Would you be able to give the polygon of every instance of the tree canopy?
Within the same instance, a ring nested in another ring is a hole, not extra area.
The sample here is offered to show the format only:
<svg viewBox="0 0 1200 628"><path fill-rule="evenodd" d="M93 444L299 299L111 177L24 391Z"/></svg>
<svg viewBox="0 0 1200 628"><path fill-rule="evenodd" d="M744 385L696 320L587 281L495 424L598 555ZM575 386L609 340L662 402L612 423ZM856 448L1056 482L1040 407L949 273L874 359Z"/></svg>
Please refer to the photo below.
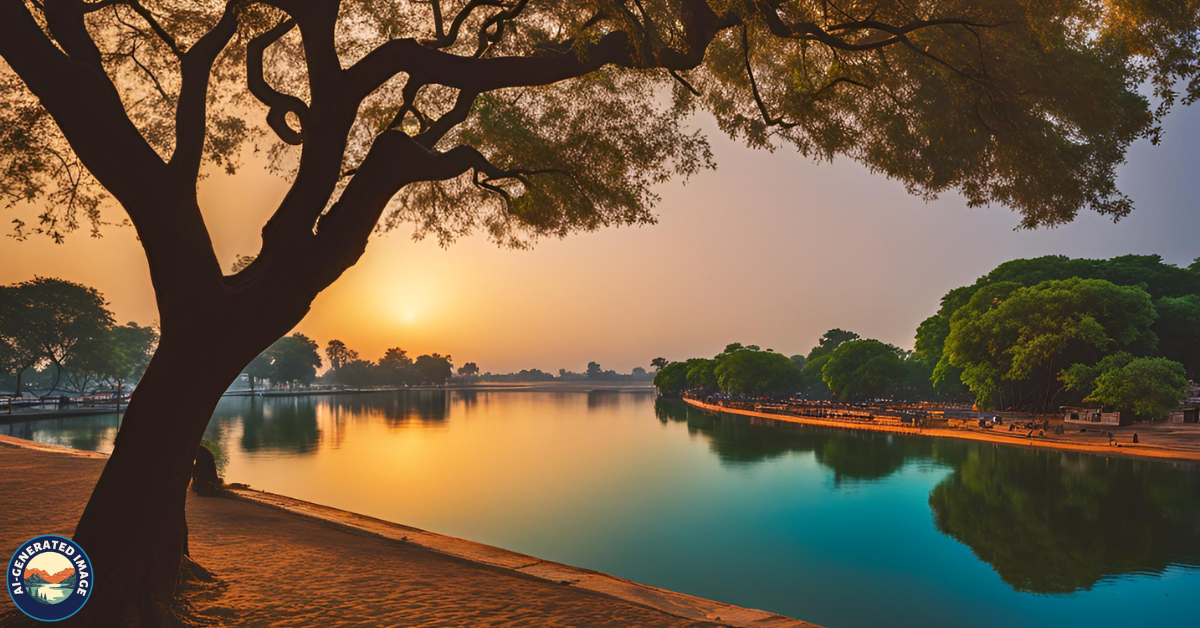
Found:
<svg viewBox="0 0 1200 628"><path fill-rule="evenodd" d="M1103 279L1073 279L1045 281L1026 288L1012 281L992 284L975 293L968 304L954 312L942 359L943 363L962 369L962 381L971 389L981 407L1049 406L1057 384L1058 372L1076 362L1094 362L1110 351L1127 350L1144 353L1156 349L1157 339L1149 328L1157 316L1148 294L1141 287L1119 286Z"/></svg>
<svg viewBox="0 0 1200 628"><path fill-rule="evenodd" d="M468 377L477 376L480 372L478 365L474 362L467 362L457 369L458 375Z"/></svg>
<svg viewBox="0 0 1200 628"><path fill-rule="evenodd" d="M1061 378L1068 387L1086 395L1084 400L1127 414L1136 419L1147 420L1160 419L1179 407L1179 402L1186 395L1188 383L1184 367L1177 362L1164 358L1137 358L1125 352L1118 352L1104 358L1094 365L1078 364L1063 372Z"/></svg>
<svg viewBox="0 0 1200 628"><path fill-rule="evenodd" d="M1178 297L1162 297L1155 302L1158 317L1152 329L1159 339L1159 348L1162 355L1183 365L1188 376L1193 380L1200 381L1200 291Z"/></svg>
<svg viewBox="0 0 1200 628"><path fill-rule="evenodd" d="M300 332L280 339L270 346L261 356L261 371L256 371L256 376L269 378L273 384L292 386L296 384L307 385L315 379L317 370L322 364L317 343Z"/></svg>
<svg viewBox="0 0 1200 628"><path fill-rule="evenodd" d="M477 227L506 245L611 224L651 222L652 184L712 165L707 142L683 125L684 116L700 108L713 114L722 130L756 147L792 146L815 159L849 156L929 197L954 188L973 205L1000 203L1016 209L1024 227L1064 223L1086 208L1117 218L1131 211L1131 203L1114 185L1114 171L1132 140L1159 136L1158 122L1173 103L1195 99L1197 7L1174 3L999 0L922 5L876 0L834 6L812 1L732 2L653 0L638 3L535 1L506 5L488 2L291 1L58 0L47 3L5 2L0 93L5 102L0 148L8 156L0 189L6 198L43 207L35 220L17 219L18 235L36 231L57 238L82 225L101 228L105 194L114 195L146 238L157 219L133 200L130 177L170 172L172 181L194 180L203 162L235 170L242 146L267 143L275 167L295 175L293 189L270 222L262 253L294 243L301 223L320 240L353 234L355 247L381 217L385 227L407 221L446 241ZM238 270L256 275L262 270L253 255ZM265 115L265 124L246 123L247 111ZM1158 107L1138 91L1149 81ZM174 202L172 216L195 211ZM106 164L116 150L131 160Z"/></svg>
<svg viewBox="0 0 1200 628"><path fill-rule="evenodd" d="M1165 263L1159 255L1128 255L1105 259L1076 259L1056 255L1027 259L1016 259L1001 264L971 285L950 290L942 299L940 308L936 314L922 322L917 331L914 352L933 367L942 359L946 338L950 332L950 320L954 313L967 304L975 293L993 284L1012 283L1027 287L1049 280L1063 280L1073 278L1102 279L1118 285L1143 287L1154 301L1162 321L1156 322L1154 332L1160 333L1162 351L1172 351L1174 347L1185 346L1196 337L1189 334L1193 318L1188 305L1193 296L1200 300L1200 272L1192 268L1186 269ZM960 372L943 364L938 384L953 393ZM1200 380L1200 370L1190 372ZM1185 363L1180 354L1172 357Z"/></svg>
<svg viewBox="0 0 1200 628"><path fill-rule="evenodd" d="M905 374L904 364L898 354L897 348L875 340L854 340L840 344L829 356L822 369L822 379L839 401L858 402L881 398L895 392L903 381Z"/></svg>
<svg viewBox="0 0 1200 628"><path fill-rule="evenodd" d="M347 347L343 341L336 339L332 339L327 344L325 352L330 368L336 370L341 368L345 365L358 359L358 352Z"/></svg>
<svg viewBox="0 0 1200 628"><path fill-rule="evenodd" d="M104 341L114 321L103 296L93 288L60 279L38 277L31 280L0 288L0 359L6 372L15 374L19 388L22 373L36 366L47 365L54 367L55 378L50 391L57 388L61 376L69 371L96 374L101 370L105 352Z"/></svg>
<svg viewBox="0 0 1200 628"><path fill-rule="evenodd" d="M713 369L717 383L721 390L728 393L756 396L789 394L798 388L800 381L800 369L786 356L772 352L742 349L722 357Z"/></svg>
<svg viewBox="0 0 1200 628"><path fill-rule="evenodd" d="M1197 351L1200 341L1200 271L1164 263L1158 255L1126 256L1097 260L1052 256L1008 261L970 285L951 290L943 297L940 310L917 328L914 355L921 364L931 366L935 393L956 396L965 385L983 407L1047 410L1059 402L1080 403L1092 388L1067 383L1072 368L1093 369L1107 356L1126 351L1133 357L1163 357L1183 365L1186 377L1200 379ZM1060 381L1071 394L1059 400Z"/></svg>
<svg viewBox="0 0 1200 628"><path fill-rule="evenodd" d="M99 371L102 376L120 391L130 383L139 380L148 366L158 341L158 334L155 328L140 326L132 321L124 325L111 328L104 342L105 358Z"/></svg>

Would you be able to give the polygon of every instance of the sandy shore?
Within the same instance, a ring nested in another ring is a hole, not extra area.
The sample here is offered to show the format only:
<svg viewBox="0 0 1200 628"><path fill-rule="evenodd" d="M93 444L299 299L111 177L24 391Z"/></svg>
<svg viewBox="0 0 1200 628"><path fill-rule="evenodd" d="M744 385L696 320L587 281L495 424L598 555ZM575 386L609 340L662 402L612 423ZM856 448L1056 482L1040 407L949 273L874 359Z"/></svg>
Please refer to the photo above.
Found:
<svg viewBox="0 0 1200 628"><path fill-rule="evenodd" d="M1176 460L1200 461L1200 427L1169 424L1111 428L1122 446L1118 447L1104 443L1082 442L1083 438L1067 436L1026 438L1025 434L991 430L983 431L937 428L921 428L891 425L873 425L868 422L853 422L775 414L717 406L690 399L683 400L690 405L705 410L772 420L789 423L844 429L907 434L987 442L1028 448L1083 452L1101 455ZM1140 444L1130 443L1133 432L1139 433Z"/></svg>
<svg viewBox="0 0 1200 628"><path fill-rule="evenodd" d="M193 557L219 578L219 586L183 592L202 624L218 626L380 626L681 627L726 626L777 628L815 628L805 622L668 591L593 572L268 493L240 490L236 499L189 496L187 511ZM106 458L101 454L68 450L0 436L0 553L10 552L26 539L43 533L70 534ZM1 596L0 613L16 612L8 596ZM264 538L283 551L259 552ZM18 481L23 477L38 477L37 484Z"/></svg>

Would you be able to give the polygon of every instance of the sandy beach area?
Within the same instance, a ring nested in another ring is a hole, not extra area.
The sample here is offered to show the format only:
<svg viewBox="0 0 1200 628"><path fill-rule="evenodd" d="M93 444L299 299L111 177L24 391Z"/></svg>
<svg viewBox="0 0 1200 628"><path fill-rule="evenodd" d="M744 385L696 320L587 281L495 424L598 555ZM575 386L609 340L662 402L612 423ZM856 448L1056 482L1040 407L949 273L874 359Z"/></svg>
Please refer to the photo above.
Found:
<svg viewBox="0 0 1200 628"><path fill-rule="evenodd" d="M205 498L189 494L187 509L192 557L218 577L218 584L181 592L198 625L308 627L377 626L681 627L726 626L777 628L814 628L802 621L646 586L622 579L268 493L239 491L236 498ZM0 437L0 552L10 552L29 537L49 533L70 536L107 456ZM17 612L8 596L1 596L0 614ZM262 539L270 539L272 551L263 551Z"/></svg>
<svg viewBox="0 0 1200 628"><path fill-rule="evenodd" d="M1121 446L1110 445L1094 437L1068 434L1063 436L1026 437L1025 433L1015 433L996 430L981 430L934 428L922 428L894 425L873 425L865 421L853 422L775 414L713 405L685 398L685 403L703 410L739 415L788 423L843 429L906 434L987 442L1027 448L1073 451L1102 455L1173 460L1200 461L1200 426L1176 424L1139 425L1109 428ZM1135 431L1139 436L1139 443L1134 445L1131 441Z"/></svg>

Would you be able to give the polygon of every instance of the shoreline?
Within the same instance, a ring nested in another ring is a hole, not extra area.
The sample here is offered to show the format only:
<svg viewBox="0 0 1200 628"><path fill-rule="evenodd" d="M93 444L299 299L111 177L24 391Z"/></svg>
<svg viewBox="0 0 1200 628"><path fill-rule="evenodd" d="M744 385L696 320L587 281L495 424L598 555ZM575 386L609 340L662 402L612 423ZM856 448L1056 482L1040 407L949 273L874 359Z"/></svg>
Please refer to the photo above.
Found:
<svg viewBox="0 0 1200 628"><path fill-rule="evenodd" d="M124 407L119 409L115 406L109 407L95 407L29 411L20 411L10 414L0 414L0 424L11 424L41 420L66 419L110 415L124 414Z"/></svg>
<svg viewBox="0 0 1200 628"><path fill-rule="evenodd" d="M444 386L405 386L369 388L313 389L251 391L247 390L226 391L221 397L252 397L265 398L387 393L408 391L415 392L447 391L464 392L572 392L579 393L602 392L640 392L651 393L656 391L651 383L619 382L572 382L484 382L469 384L452 384Z"/></svg>
<svg viewBox="0 0 1200 628"><path fill-rule="evenodd" d="M1200 462L1200 450L1188 450L1145 444L1122 443L1120 447L1098 445L1087 443L1073 443L1043 438L1031 438L1003 433L991 433L957 430L946 428L923 428L889 425L882 425L776 414L713 405L683 397L684 402L701 410L752 417L793 424L854 430L977 441L1033 449L1067 451L1108 456L1176 461L1189 461Z"/></svg>
<svg viewBox="0 0 1200 628"><path fill-rule="evenodd" d="M513 585L504 578L538 581L541 586L553 585L555 594L564 586L571 595L586 596L584 601L604 605L624 603L668 616L674 620L735 628L820 628L811 623L765 611L747 608L643 584L600 572L540 559L532 556L276 494L244 488L233 488L231 498L202 498L189 492L189 525L195 527L194 534L235 534L240 531L237 523L219 518L205 526L193 526L192 503L196 502L211 510L229 509L231 504L242 504L255 510L272 512L285 520L284 525L306 523L357 537L367 537L386 542L390 554L379 559L404 559L398 555L416 551L431 552L454 564L459 561L492 576L486 583L502 594ZM90 461L97 466L107 455L28 441L0 434L0 453L26 452L30 455L46 454ZM571 616L565 611L552 607L538 624L593 625L588 618ZM333 553L342 552L336 538L322 539ZM303 591L295 591L296 599L282 599L288 603L305 604ZM5 492L23 490L10 484L0 489ZM327 625L352 625L329 621ZM527 602L541 604L544 600L534 599Z"/></svg>
<svg viewBox="0 0 1200 628"><path fill-rule="evenodd" d="M656 390L648 383L612 382L488 382L442 386L424 386L369 388L274 390L237 390L224 392L221 398L249 398L264 399L392 393L401 392L434 392L439 391L462 392L527 392L588 393L639 393L652 394ZM62 409L27 411L18 411L11 414L0 412L0 425L37 421L124 414L124 405L118 410L116 406L106 407L75 407Z"/></svg>

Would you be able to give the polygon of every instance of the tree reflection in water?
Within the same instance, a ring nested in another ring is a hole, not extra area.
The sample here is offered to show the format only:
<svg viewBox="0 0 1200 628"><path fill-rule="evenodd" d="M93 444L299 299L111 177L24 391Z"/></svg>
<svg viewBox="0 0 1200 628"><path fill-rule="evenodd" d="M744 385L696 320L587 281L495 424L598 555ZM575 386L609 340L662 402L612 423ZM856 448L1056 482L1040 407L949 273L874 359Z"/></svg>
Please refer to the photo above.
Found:
<svg viewBox="0 0 1200 628"><path fill-rule="evenodd" d="M425 425L443 425L449 416L449 400L447 392L422 390L370 395L272 397L265 399L254 397L230 397L223 400L206 431L205 438L213 442L220 442L225 431L238 424L241 428L240 449L247 452L276 452L302 454L314 452L320 447L325 427L333 431L326 436L333 439L333 446L340 440L340 429L346 420L382 421L390 428L400 428L413 423Z"/></svg>
<svg viewBox="0 0 1200 628"><path fill-rule="evenodd" d="M1014 590L1047 594L1070 593L1125 574L1160 574L1170 565L1200 566L1200 476L1197 465L1039 451L974 442L814 428L744 417L714 416L674 400L659 399L655 409L660 422L686 422L689 433L709 439L711 449L723 464L752 464L794 452L812 452L816 461L832 471L835 483L882 480L909 464L940 464L953 471L931 491L929 502L937 529L969 547L977 557L989 564Z"/></svg>

